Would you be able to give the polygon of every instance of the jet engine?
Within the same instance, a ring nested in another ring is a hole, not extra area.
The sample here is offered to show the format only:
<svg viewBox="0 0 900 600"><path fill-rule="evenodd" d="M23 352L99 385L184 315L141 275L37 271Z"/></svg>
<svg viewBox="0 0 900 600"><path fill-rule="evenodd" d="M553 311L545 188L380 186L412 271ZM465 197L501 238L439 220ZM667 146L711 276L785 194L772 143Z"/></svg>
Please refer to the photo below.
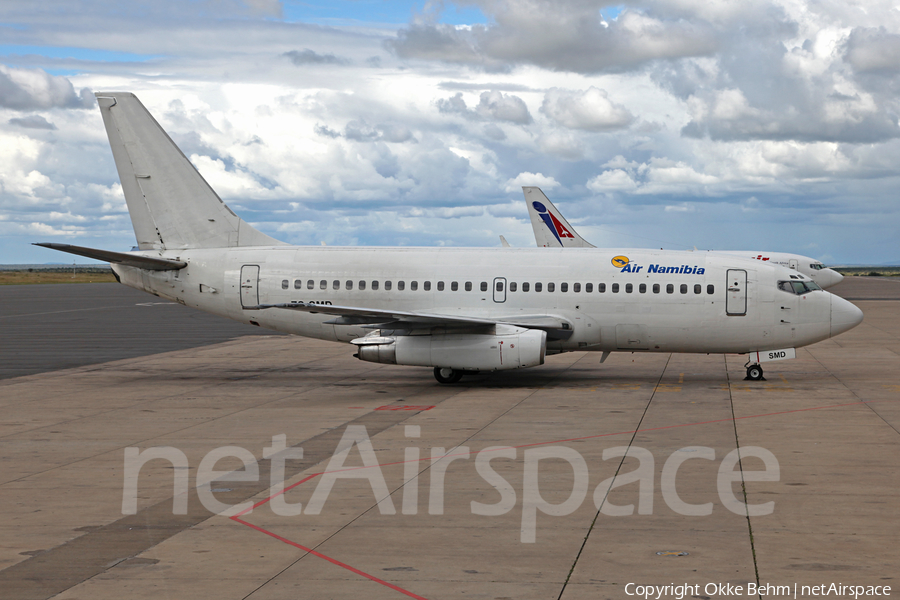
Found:
<svg viewBox="0 0 900 600"><path fill-rule="evenodd" d="M365 361L390 364L418 366L443 367L459 370L482 371L506 370L541 365L544 361L547 335L545 331L508 326L497 325L493 334L453 333L426 335L410 335L388 336L376 335L355 339L351 343L358 346L358 358Z"/></svg>

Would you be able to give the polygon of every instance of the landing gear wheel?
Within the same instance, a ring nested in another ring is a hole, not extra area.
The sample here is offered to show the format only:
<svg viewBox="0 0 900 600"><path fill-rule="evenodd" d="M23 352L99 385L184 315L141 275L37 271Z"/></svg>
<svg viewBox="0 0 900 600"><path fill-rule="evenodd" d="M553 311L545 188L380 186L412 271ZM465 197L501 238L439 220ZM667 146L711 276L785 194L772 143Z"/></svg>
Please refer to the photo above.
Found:
<svg viewBox="0 0 900 600"><path fill-rule="evenodd" d="M451 384L459 382L463 374L461 370L456 370L449 368L435 367L434 371L434 375L437 381L442 384Z"/></svg>
<svg viewBox="0 0 900 600"><path fill-rule="evenodd" d="M746 373L747 373L746 380L757 381L764 380L762 367L759 364L748 366Z"/></svg>

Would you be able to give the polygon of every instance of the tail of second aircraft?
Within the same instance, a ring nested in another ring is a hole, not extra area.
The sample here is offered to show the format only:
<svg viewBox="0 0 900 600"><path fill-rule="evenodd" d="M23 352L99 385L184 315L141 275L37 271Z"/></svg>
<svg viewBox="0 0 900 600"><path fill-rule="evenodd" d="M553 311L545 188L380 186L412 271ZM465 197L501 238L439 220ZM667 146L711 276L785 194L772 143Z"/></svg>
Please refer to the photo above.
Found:
<svg viewBox="0 0 900 600"><path fill-rule="evenodd" d="M583 239L566 220L558 210L538 187L524 186L523 191L531 220L536 241L538 247L581 247L594 248L594 246Z"/></svg>
<svg viewBox="0 0 900 600"><path fill-rule="evenodd" d="M255 229L234 214L222 201L134 94L123 92L102 92L96 94L140 250L275 245L283 244Z"/></svg>

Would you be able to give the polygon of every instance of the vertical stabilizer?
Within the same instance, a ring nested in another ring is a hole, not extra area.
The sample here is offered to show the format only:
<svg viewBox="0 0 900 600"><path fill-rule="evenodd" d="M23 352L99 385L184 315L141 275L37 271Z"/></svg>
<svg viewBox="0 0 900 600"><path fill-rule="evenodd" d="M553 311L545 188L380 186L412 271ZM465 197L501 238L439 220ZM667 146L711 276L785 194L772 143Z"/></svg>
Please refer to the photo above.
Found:
<svg viewBox="0 0 900 600"><path fill-rule="evenodd" d="M537 247L580 247L593 248L596 247L586 241L579 235L538 187L523 186L523 191L531 220Z"/></svg>
<svg viewBox="0 0 900 600"><path fill-rule="evenodd" d="M268 245L282 245L282 243L258 231L240 219L228 208L133 93L117 92L96 93L139 247L143 250L156 249L205 248Z"/></svg>

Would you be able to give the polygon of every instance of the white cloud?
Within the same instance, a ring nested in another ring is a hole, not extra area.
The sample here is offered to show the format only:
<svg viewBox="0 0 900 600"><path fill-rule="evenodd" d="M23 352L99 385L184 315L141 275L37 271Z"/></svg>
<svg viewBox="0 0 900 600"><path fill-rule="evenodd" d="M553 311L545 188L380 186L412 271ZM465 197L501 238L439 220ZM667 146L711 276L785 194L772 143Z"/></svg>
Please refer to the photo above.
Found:
<svg viewBox="0 0 900 600"><path fill-rule="evenodd" d="M504 189L507 192L520 192L523 186L536 186L541 188L546 191L559 187L559 183L553 177L549 177L539 173L522 172L514 178L508 180Z"/></svg>
<svg viewBox="0 0 900 600"><path fill-rule="evenodd" d="M495 245L497 235L530 237L519 186L536 184L576 201L567 205L584 226L614 224L623 237L672 234L668 221L685 207L696 208L677 235L700 247L722 247L750 236L754 246L784 249L798 237L829 240L822 251L852 263L854 255L878 256L900 226L896 189L900 181L900 58L900 13L887 3L868 3L865 11L846 3L702 0L649 0L610 19L605 4L591 0L474 0L490 24L460 28L440 26L440 18L424 16L399 29L376 23L326 27L283 20L275 1L216 0L216 19L210 19L208 2L109 5L92 0L74 0L79 19L59 20L33 3L6 3L0 11L3 21L23 26L4 30L8 62L0 72L0 216L5 232L0 249L9 260L28 254L32 223L47 225L55 235L87 235L98 246L130 248L133 237L99 112L86 90L133 90L225 199L248 220L294 243ZM736 214L747 223L725 240L714 237ZM67 49L55 58L16 50L43 46Z"/></svg>
<svg viewBox="0 0 900 600"><path fill-rule="evenodd" d="M522 99L512 94L504 94L498 90L480 93L479 102L473 109L469 109L461 91L451 97L438 100L437 105L440 113L458 114L470 119L484 119L510 122L524 125L532 122L532 117L526 105Z"/></svg>
<svg viewBox="0 0 900 600"><path fill-rule="evenodd" d="M541 111L558 124L571 129L579 129L591 131L608 131L628 127L634 120L634 116L623 106L612 102L609 98L607 92L592 86L584 91L561 90L556 88L549 90L545 95Z"/></svg>
<svg viewBox="0 0 900 600"><path fill-rule="evenodd" d="M615 191L635 191L638 186L632 177L625 171L621 169L611 169L604 172L589 180L586 185L588 189L597 193L601 193Z"/></svg>
<svg viewBox="0 0 900 600"><path fill-rule="evenodd" d="M51 75L41 69L29 69L11 68L0 64L0 106L20 110L33 110L57 107L70 108L88 108L94 105L93 95L86 88L77 93L71 82L65 77Z"/></svg>

